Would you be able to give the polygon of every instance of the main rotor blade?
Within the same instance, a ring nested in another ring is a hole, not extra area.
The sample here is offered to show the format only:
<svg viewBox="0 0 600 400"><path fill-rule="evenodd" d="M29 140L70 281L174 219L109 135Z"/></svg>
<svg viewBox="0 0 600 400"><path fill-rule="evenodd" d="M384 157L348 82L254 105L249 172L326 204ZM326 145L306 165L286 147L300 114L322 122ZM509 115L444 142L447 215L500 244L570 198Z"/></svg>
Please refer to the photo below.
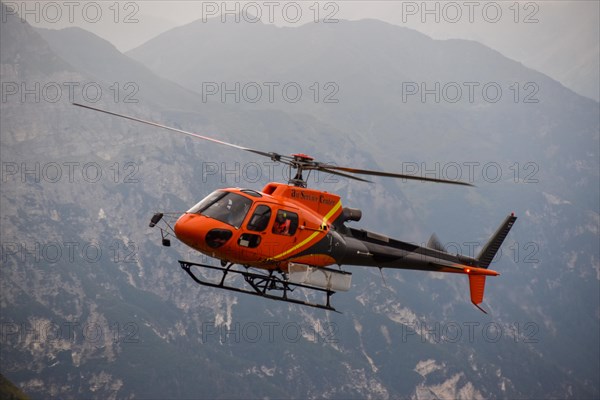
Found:
<svg viewBox="0 0 600 400"><path fill-rule="evenodd" d="M339 172L333 170L329 168L323 168L319 167L321 168L317 168L317 170L326 172L331 174L340 176L360 181L365 182L371 183L373 182L356 176Z"/></svg>
<svg viewBox="0 0 600 400"><path fill-rule="evenodd" d="M161 124L151 121L145 120L131 116L109 111L94 107L77 103L72 103L73 105L84 108L96 111L142 123L169 130L171 131L206 140L253 153L268 157L272 159L277 159L282 156L276 153L271 153L253 149L244 147L209 137Z"/></svg>
<svg viewBox="0 0 600 400"><path fill-rule="evenodd" d="M385 172L381 171L368 170L344 167L340 167L332 165L325 165L323 164L319 166L324 169L331 170L337 170L357 174L379 176L397 178L411 180L415 180L433 182L469 186L475 186L471 184L466 182L434 178L424 177L419 176Z"/></svg>
<svg viewBox="0 0 600 400"><path fill-rule="evenodd" d="M141 123L161 128L193 137L209 141L267 157L274 161L278 161L291 166L294 168L307 170L312 169L321 170L333 174L364 182L371 182L371 181L340 172L339 171L347 172L353 174L360 174L414 180L469 186L475 186L471 184L464 182L402 174L335 166L314 161L305 162L297 159L295 155L291 156L287 156L272 152L266 152L237 145L227 142L180 129L135 117L77 103L71 103L76 106L81 107Z"/></svg>

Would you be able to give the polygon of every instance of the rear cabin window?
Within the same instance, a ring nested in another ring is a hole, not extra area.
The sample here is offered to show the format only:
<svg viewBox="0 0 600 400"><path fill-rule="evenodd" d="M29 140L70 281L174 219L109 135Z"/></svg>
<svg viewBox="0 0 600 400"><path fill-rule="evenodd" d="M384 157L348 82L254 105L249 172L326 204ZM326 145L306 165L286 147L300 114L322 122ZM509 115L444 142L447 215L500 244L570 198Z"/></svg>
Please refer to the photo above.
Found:
<svg viewBox="0 0 600 400"><path fill-rule="evenodd" d="M296 213L284 210L278 210L276 218L274 223L272 232L275 234L284 235L290 236L295 234L298 226L298 216Z"/></svg>

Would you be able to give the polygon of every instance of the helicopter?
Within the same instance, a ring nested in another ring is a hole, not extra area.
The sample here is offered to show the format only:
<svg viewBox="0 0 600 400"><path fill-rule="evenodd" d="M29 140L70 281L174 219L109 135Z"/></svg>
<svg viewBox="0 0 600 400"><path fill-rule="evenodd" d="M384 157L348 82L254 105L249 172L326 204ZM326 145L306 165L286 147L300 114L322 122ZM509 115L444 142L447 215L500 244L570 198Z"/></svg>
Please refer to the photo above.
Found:
<svg viewBox="0 0 600 400"><path fill-rule="evenodd" d="M419 246L364 229L350 227L345 223L361 221L362 210L342 206L341 197L335 194L309 188L303 174L318 171L364 182L371 182L357 175L378 176L468 186L474 186L466 182L339 166L320 162L303 153L285 155L241 146L155 122L78 103L72 103L76 106L172 131L258 155L286 165L290 168L290 180L286 183L270 182L260 190L241 188L225 188L214 191L181 215L175 215L176 221L173 225L167 221L166 213L155 213L148 224L151 228L162 222L160 229L163 246L170 246L170 236L174 236L183 243L198 252L220 261L220 265L204 264L179 260L181 268L197 283L205 286L333 311L337 311L331 304L331 298L337 291L350 291L352 274L341 266L362 266L383 269L402 269L462 274L468 277L471 302L482 312L487 313L480 305L483 301L486 278L500 274L488 267L517 219L513 212L507 216L475 257L449 253L433 233L426 246ZM209 270L217 270L217 280L210 280L203 275ZM244 279L242 286L232 283L239 275ZM304 292L304 297L295 296L299 292ZM322 301L313 300L321 294Z"/></svg>

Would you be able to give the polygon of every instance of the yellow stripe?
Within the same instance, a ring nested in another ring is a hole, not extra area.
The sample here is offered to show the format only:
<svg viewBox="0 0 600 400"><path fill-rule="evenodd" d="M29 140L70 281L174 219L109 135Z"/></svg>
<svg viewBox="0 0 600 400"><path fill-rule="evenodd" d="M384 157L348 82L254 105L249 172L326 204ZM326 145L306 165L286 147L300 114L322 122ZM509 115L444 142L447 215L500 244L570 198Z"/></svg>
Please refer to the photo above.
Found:
<svg viewBox="0 0 600 400"><path fill-rule="evenodd" d="M311 241L318 236L322 229L312 233L308 238L304 240L300 243L285 251L273 257L268 260L274 260L282 257L302 247ZM341 206L341 199L325 216L322 221L322 227L326 225L328 221L335 213Z"/></svg>
<svg viewBox="0 0 600 400"><path fill-rule="evenodd" d="M323 223L324 225L327 224L328 221L342 205L340 200L326 215L323 219Z"/></svg>

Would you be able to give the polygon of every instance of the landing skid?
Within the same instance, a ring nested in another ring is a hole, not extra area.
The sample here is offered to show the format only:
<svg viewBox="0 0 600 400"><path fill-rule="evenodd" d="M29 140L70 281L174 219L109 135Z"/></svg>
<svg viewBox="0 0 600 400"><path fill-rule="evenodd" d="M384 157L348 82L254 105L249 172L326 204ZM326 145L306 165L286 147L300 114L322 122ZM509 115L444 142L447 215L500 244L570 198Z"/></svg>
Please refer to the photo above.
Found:
<svg viewBox="0 0 600 400"><path fill-rule="evenodd" d="M192 279L200 285L228 290L236 292L259 296L265 298L313 307L338 312L330 305L330 298L336 292L324 288L295 283L287 281L282 273L276 273L272 270L265 274L233 269L234 264L228 264L224 267L195 263L179 260L180 266L189 274ZM288 297L297 288L302 288L324 293L326 297L326 304L315 303L294 298ZM218 283L209 282L201 279L192 271L192 267L198 267L221 271L223 275ZM225 282L226 278L230 273L232 276L241 275L252 290L244 288L226 285Z"/></svg>

